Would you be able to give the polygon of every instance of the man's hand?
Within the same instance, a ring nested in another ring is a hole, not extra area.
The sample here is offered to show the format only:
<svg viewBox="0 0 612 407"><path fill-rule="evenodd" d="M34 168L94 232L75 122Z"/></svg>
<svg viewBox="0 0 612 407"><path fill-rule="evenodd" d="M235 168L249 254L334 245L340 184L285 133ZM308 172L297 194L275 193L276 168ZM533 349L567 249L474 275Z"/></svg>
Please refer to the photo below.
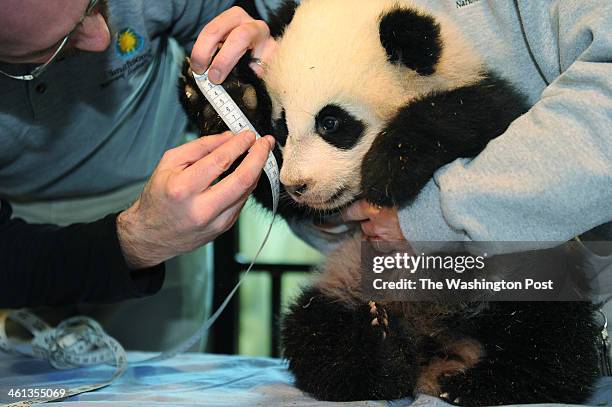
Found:
<svg viewBox="0 0 612 407"><path fill-rule="evenodd" d="M393 241L403 241L405 239L400 226L397 213L397 208L385 208L370 204L363 199L354 203L342 212L342 217L344 221L358 221L364 234L370 239L374 240Z"/></svg>
<svg viewBox="0 0 612 407"><path fill-rule="evenodd" d="M269 153L275 142L270 135L255 141L255 134L247 131L237 135L227 132L220 135L210 136L192 141L165 153L139 198L130 208L120 214L117 220L118 237L128 266L133 269L151 267L177 255L190 251L214 239L233 225L249 195L256 186ZM212 185L221 174L230 168L231 164L250 149L248 154L234 172L217 183Z"/></svg>
<svg viewBox="0 0 612 407"><path fill-rule="evenodd" d="M267 24L260 20L255 20L241 8L235 6L222 13L205 26L199 35L191 53L191 69L201 75L210 65L209 77L212 82L217 84L222 83L230 72L247 50L251 50L253 58L258 58L263 62L267 61L276 49L276 42L270 34ZM260 78L264 73L262 65L251 64L251 67ZM220 45L221 47L218 53L214 56Z"/></svg>

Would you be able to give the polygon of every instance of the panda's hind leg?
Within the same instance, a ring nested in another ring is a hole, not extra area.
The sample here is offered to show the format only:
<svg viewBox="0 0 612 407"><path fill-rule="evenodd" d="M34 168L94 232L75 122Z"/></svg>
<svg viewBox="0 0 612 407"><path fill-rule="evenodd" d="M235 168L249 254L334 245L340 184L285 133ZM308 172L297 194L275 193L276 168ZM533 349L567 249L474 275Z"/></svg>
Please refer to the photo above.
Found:
<svg viewBox="0 0 612 407"><path fill-rule="evenodd" d="M418 373L418 366L412 338L403 329L398 317L390 312L381 304L369 301L350 305L329 296L314 286L304 291L291 306L283 321L282 338L285 358L289 361L289 367L295 377L295 385L320 400L343 401L377 399L395 399L413 394Z"/></svg>
<svg viewBox="0 0 612 407"><path fill-rule="evenodd" d="M586 400L591 393L598 374L597 353L595 346L598 330L593 318L593 307L590 303L578 302L543 302L537 303L523 302L491 303L491 307L472 325L471 333L484 347L484 355L472 368L455 374L439 378L441 397L452 403L467 406L537 403L561 403L580 404Z"/></svg>

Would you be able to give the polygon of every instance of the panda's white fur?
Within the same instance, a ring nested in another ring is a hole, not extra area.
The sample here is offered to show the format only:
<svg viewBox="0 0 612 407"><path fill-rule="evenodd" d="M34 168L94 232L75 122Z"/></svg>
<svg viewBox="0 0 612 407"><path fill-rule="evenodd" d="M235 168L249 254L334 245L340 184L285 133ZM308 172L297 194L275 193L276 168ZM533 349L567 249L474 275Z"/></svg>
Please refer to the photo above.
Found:
<svg viewBox="0 0 612 407"><path fill-rule="evenodd" d="M272 101L273 116L278 119L281 109L285 110L289 137L283 149L283 166L281 172L281 182L286 185L298 185L307 183L311 186L305 194L293 197L296 201L318 209L333 209L348 203L360 193L360 170L363 157L380 131L397 110L411 100L436 91L448 90L478 82L483 76L482 63L455 27L442 17L437 18L444 46L434 74L425 77L400 64L390 64L379 37L379 19L386 11L400 7L422 10L409 1L381 0L304 0L278 43L278 48L266 69L264 80ZM321 108L331 103L337 104L367 125L359 144L348 150L343 150L331 145L316 134L314 119ZM332 202L326 201L343 189L347 191Z"/></svg>

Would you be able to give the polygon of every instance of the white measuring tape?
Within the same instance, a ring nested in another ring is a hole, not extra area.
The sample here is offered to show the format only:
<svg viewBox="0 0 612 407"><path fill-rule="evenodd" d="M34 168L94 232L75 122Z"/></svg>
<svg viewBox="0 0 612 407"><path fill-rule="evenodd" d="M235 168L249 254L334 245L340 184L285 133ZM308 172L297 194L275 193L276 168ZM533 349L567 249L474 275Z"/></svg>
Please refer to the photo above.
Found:
<svg viewBox="0 0 612 407"><path fill-rule="evenodd" d="M12 312L5 316L0 318L0 349L8 353L48 360L52 366L58 369L64 369L93 366L102 364L115 365L115 370L109 379L94 383L82 385L68 389L54 385L13 385L17 400L25 397L28 392L39 396L4 405L14 407L25 407L65 398L74 395L95 390L107 386L124 373L127 368L127 358L123 347L113 338L107 335L99 324L90 318L82 317L74 317L61 322L56 328L52 328L43 321L29 312L21 310ZM13 343L6 334L6 319L10 319L31 333L33 338L28 345Z"/></svg>
<svg viewBox="0 0 612 407"><path fill-rule="evenodd" d="M76 317L65 320L55 328L49 327L46 323L27 311L16 311L8 314L7 318L20 325L32 334L33 338L27 346L21 346L9 340L5 327L5 318L0 318L0 348L8 353L23 355L48 360L53 367L60 369L75 368L106 364L115 366L115 371L109 379L98 383L83 385L43 397L38 397L3 405L2 407L25 407L56 400L99 389L109 385L124 373L128 365L125 350L115 339L107 335L99 324L90 318ZM273 217L263 241L243 276L214 313L194 334L178 346L155 357L128 363L137 364L156 362L171 358L189 349L203 337L227 306L249 273L268 240L277 211L279 198L279 171L277 161L271 151L264 167L264 171L270 183L273 202ZM198 87L232 132L236 134L246 130L252 130L257 138L261 137L255 128L221 85L216 85L209 81L207 70L203 75L193 74ZM43 388L34 384L33 388Z"/></svg>

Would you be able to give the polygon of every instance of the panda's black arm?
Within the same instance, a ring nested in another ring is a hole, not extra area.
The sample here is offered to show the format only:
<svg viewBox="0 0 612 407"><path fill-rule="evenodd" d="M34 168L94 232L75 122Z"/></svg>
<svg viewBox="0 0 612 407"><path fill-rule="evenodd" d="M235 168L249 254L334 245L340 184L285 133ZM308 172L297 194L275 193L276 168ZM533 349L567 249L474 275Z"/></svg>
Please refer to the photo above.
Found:
<svg viewBox="0 0 612 407"><path fill-rule="evenodd" d="M483 150L490 140L502 134L513 121L527 110L525 99L504 81L492 75L477 84L459 88L449 92L433 94L411 102L399 111L395 117L376 139L365 157L362 167L362 186L365 199L372 203L384 206L405 206L413 200L438 168L461 157L473 157Z"/></svg>

